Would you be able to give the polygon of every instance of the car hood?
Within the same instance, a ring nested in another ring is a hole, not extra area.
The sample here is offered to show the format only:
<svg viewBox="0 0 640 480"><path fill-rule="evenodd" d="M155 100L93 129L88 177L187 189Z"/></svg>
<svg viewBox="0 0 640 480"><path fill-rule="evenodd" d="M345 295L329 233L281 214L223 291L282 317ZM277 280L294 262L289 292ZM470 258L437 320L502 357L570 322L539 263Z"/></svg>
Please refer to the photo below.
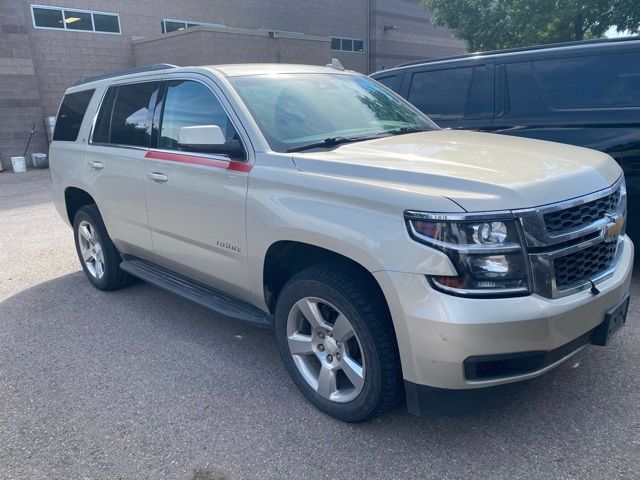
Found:
<svg viewBox="0 0 640 480"><path fill-rule="evenodd" d="M468 211L483 211L528 208L547 204L581 196L611 186L623 172L611 157L601 152L557 143L493 134L464 131L436 130L428 132L400 135L343 145L330 151L296 153L293 158L297 168L306 172L345 177L382 184L386 182L394 185L403 184L449 198ZM407 209L415 208L407 204Z"/></svg>

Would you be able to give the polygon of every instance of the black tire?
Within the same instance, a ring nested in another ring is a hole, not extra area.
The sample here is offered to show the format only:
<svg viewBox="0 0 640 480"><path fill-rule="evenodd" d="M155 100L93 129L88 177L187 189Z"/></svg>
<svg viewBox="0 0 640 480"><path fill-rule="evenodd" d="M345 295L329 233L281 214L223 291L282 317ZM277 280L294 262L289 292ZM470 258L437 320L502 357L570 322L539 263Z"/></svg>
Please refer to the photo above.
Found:
<svg viewBox="0 0 640 480"><path fill-rule="evenodd" d="M121 257L118 251L109 236L99 211L95 204L90 204L80 208L75 215L73 227L76 250L82 267L90 282L98 289L108 291L122 288L132 283L134 278L126 272L120 269ZM104 273L99 279L91 273L83 260L81 250L79 237L78 233L80 225L83 221L89 223L95 236L101 247L104 260Z"/></svg>
<svg viewBox="0 0 640 480"><path fill-rule="evenodd" d="M295 384L312 404L330 416L348 422L361 422L369 420L395 406L402 395L402 378L398 350L392 324L386 303L374 280L368 274L348 265L322 264L301 271L288 281L278 296L275 313L275 331L279 350L284 363ZM287 337L287 321L291 310L298 301L306 297L317 297L330 303L347 317L360 341L366 361L366 373L363 387L357 397L347 403L339 403L320 396L303 377L295 363L289 349Z"/></svg>

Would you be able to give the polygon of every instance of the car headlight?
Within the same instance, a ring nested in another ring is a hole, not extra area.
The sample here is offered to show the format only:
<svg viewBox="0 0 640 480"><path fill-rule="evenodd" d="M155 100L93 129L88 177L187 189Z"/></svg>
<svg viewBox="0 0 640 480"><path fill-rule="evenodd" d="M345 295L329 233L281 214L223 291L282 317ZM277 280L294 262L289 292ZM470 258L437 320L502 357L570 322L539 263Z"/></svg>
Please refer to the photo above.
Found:
<svg viewBox="0 0 640 480"><path fill-rule="evenodd" d="M433 214L409 211L405 213L406 224L412 239L445 252L451 260L457 271L457 276L429 276L430 281L435 288L451 293L464 296L504 296L525 295L530 293L527 267L519 231L516 222L510 214L482 215L477 214L457 215Z"/></svg>

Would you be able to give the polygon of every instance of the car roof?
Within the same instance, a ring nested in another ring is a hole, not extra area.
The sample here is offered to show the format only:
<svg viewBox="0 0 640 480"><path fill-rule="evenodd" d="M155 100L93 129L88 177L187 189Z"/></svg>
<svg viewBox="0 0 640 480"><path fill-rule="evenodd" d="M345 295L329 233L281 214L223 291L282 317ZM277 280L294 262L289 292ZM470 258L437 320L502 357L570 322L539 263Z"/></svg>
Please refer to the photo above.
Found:
<svg viewBox="0 0 640 480"><path fill-rule="evenodd" d="M543 54L549 52L578 51L584 49L614 49L619 46L628 45L640 45L640 36L632 36L630 37L622 37L607 39L603 39L547 44L524 47L481 52L472 53L454 56L434 58L415 61L399 65L392 68L375 72L371 76L380 76L396 70L403 70L410 67L449 62L467 61L471 62L483 59L507 56L519 57L537 53Z"/></svg>
<svg viewBox="0 0 640 480"><path fill-rule="evenodd" d="M208 65L184 67L168 64L158 64L117 71L101 75L79 79L69 90L76 91L92 87L101 83L109 83L114 80L127 79L133 79L155 73L161 74L185 71L186 72L204 69L217 72L222 75L228 77L293 73L321 73L344 74L355 74L355 72L337 69L332 67L300 64L250 63L246 64Z"/></svg>
<svg viewBox="0 0 640 480"><path fill-rule="evenodd" d="M354 72L341 71L335 68L323 66L296 64L260 63L251 63L247 64L210 65L204 67L214 69L229 77L256 75L268 75L273 74L296 73L352 73Z"/></svg>

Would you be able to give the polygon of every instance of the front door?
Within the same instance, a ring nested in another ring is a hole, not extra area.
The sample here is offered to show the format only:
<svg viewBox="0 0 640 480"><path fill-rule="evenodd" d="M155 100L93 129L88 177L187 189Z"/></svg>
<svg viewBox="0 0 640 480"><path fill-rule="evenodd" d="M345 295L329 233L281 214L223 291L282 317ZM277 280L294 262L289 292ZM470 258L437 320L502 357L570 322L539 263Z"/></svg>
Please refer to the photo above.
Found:
<svg viewBox="0 0 640 480"><path fill-rule="evenodd" d="M250 166L241 140L223 106L213 90L214 86L192 79L179 79L166 82L154 116L154 131L152 135L152 147L146 155L144 182L149 224L151 229L156 262L172 270L243 298L249 290L247 273L245 206ZM178 143L179 128L198 125L218 125L227 139L226 145L208 148L192 148Z"/></svg>

